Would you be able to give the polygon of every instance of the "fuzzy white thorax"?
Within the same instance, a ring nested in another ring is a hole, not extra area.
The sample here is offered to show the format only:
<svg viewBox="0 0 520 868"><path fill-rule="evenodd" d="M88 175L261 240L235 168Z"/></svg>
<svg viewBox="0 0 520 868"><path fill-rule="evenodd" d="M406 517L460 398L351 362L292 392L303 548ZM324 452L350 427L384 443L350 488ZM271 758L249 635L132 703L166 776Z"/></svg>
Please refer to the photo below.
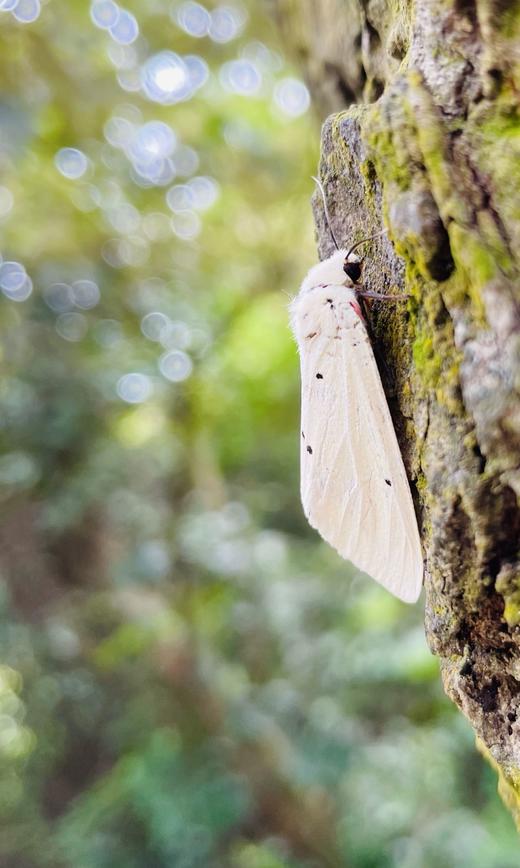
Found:
<svg viewBox="0 0 520 868"><path fill-rule="evenodd" d="M324 260L312 267L307 274L302 283L300 289L300 295L323 285L340 285L352 286L354 285L348 276L344 272L343 268L347 251L346 249L340 249ZM360 261L356 255L351 255L348 261L355 262Z"/></svg>

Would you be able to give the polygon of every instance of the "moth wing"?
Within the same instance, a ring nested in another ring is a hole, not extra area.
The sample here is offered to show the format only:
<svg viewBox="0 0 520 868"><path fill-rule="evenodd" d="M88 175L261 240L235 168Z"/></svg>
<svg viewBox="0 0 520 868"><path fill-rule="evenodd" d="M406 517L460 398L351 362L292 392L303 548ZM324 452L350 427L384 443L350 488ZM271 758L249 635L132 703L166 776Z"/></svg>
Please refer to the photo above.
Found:
<svg viewBox="0 0 520 868"><path fill-rule="evenodd" d="M302 388L301 465L301 498L308 521L342 556L370 575L391 592L406 602L415 602L420 594L423 574L423 561L415 513L408 482L394 428L370 342L354 292L344 286L329 286L315 290L293 303L292 320L300 351Z"/></svg>

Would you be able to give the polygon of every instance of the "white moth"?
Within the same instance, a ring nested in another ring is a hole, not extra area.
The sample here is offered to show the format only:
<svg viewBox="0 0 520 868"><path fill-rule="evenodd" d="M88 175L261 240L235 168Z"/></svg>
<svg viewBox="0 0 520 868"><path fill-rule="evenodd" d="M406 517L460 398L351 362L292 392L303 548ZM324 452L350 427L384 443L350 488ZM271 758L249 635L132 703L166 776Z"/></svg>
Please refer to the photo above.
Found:
<svg viewBox="0 0 520 868"><path fill-rule="evenodd" d="M423 561L417 523L408 482L392 421L354 283L347 275L354 263L345 250L338 250L333 255L310 269L290 307L291 326L298 344L301 366L301 495L304 512L310 524L340 555L371 576L404 602L415 602L420 594L423 574Z"/></svg>

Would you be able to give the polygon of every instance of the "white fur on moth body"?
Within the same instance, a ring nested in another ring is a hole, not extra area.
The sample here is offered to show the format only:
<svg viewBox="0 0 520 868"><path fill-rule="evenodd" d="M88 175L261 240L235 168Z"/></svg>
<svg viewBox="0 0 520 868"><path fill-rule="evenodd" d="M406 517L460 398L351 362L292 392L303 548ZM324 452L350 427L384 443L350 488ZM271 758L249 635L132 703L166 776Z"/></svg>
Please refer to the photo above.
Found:
<svg viewBox="0 0 520 868"><path fill-rule="evenodd" d="M291 326L298 345L301 367L301 498L307 520L340 555L371 576L404 602L415 602L420 594L423 575L423 561L419 534L409 485L388 406L354 284L344 271L347 250L340 250L310 269L290 307Z"/></svg>

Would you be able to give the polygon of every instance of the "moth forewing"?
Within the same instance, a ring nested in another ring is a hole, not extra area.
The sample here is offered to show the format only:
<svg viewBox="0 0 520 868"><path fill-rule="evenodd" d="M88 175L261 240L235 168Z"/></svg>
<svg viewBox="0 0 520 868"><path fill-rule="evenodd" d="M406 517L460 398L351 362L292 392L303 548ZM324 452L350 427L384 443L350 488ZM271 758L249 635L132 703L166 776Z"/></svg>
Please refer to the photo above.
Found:
<svg viewBox="0 0 520 868"><path fill-rule="evenodd" d="M310 270L291 306L291 324L299 349L301 369L301 493L303 508L309 522L338 552L406 602L415 602L421 590L423 565L418 529L409 486L393 425L355 289L343 270L345 251L340 250Z"/></svg>

